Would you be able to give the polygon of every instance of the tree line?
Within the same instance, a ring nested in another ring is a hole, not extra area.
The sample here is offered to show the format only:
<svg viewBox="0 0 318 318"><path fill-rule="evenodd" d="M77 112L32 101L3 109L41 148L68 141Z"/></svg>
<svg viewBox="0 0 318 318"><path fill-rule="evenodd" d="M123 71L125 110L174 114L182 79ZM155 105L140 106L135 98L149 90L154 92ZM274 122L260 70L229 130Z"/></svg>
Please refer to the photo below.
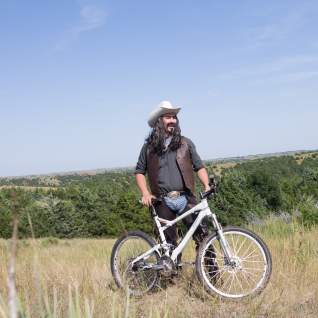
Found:
<svg viewBox="0 0 318 318"><path fill-rule="evenodd" d="M0 189L0 237L8 239L11 235L11 213L14 203L19 213L19 234L21 238L33 236L38 237L46 237L50 236L59 238L116 236L125 231L135 229L139 229L151 234L154 228L147 208L141 206L139 202L140 195L136 186L132 169L114 172L107 172L93 176L78 177L74 179L66 176L61 177L60 186L53 188L28 190L4 188ZM274 213L295 216L307 226L318 223L318 158L314 155L300 161L292 156L287 156L259 159L239 163L233 167L222 170L216 197L209 202L223 224L241 225L251 222L260 222L270 214ZM214 168L212 164L207 163L208 172L212 173ZM16 194L15 202L11 199L13 190ZM197 179L197 191L201 190Z"/></svg>

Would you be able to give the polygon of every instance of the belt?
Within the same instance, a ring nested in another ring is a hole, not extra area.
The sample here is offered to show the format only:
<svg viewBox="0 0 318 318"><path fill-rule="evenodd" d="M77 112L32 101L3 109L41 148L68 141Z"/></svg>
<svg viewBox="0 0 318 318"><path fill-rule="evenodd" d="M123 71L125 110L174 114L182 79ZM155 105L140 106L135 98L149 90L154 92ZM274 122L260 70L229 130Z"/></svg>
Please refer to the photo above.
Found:
<svg viewBox="0 0 318 318"><path fill-rule="evenodd" d="M172 191L164 194L162 194L162 197L176 198L183 195L184 195L188 193L185 191Z"/></svg>

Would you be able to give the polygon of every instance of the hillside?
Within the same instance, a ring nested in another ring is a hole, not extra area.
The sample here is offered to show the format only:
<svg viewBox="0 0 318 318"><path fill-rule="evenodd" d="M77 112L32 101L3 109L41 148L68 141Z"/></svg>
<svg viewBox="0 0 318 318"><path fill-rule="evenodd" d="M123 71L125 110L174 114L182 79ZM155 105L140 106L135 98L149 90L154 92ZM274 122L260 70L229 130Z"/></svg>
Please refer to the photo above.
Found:
<svg viewBox="0 0 318 318"><path fill-rule="evenodd" d="M48 177L51 183L45 183L45 179L35 179L25 180L13 179L2 185L0 192L0 237L9 238L11 231L11 212L14 205L20 212L20 237L27 237L31 235L29 220L29 215L32 221L35 237L53 236L61 238L86 237L116 236L126 230L132 230L137 228L151 234L153 228L148 209L142 207L138 201L140 197L132 170L124 170L118 171L110 171L93 175L76 175ZM291 155L273 156L234 161L206 162L208 172L216 174L220 176L217 196L210 203L211 208L217 213L222 224L238 225L256 223L262 223L265 218L272 214L282 215L287 220L294 217L307 226L318 224L318 152L304 152ZM200 183L196 179L196 194L201 190ZM12 192L16 193L16 202L12 202ZM53 185L51 177L58 181Z"/></svg>
<svg viewBox="0 0 318 318"><path fill-rule="evenodd" d="M41 175L13 176L15 177L0 177L0 188L6 186L40 187L57 187L66 185L73 182L80 182L94 179L94 176L101 175L107 175L111 176L114 174L129 173L133 172L134 167L124 167L120 168L107 168L98 169L53 173ZM297 151L290 151L274 153L260 154L236 157L222 158L203 160L208 167L214 167L210 171L217 175L221 175L222 170L234 167L239 163L254 160L287 156L292 156L300 163L305 158L318 156L318 150L301 150Z"/></svg>

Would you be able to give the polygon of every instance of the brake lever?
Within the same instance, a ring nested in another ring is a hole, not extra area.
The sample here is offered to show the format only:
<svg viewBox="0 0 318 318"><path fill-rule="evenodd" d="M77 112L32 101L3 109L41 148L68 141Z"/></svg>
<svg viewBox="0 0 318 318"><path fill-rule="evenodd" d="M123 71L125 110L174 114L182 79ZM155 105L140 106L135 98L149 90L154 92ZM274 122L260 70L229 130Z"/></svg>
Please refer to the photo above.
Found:
<svg viewBox="0 0 318 318"><path fill-rule="evenodd" d="M206 198L211 198L213 194L217 193L216 192L216 188L212 187L211 188L211 189L205 192L200 192L199 195L200 193L200 197L201 199Z"/></svg>

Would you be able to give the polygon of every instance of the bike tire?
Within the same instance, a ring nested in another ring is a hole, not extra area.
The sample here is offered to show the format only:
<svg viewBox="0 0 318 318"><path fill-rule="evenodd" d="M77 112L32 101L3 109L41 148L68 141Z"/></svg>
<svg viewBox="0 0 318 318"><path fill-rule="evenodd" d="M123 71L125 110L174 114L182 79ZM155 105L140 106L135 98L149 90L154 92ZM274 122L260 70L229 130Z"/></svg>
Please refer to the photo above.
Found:
<svg viewBox="0 0 318 318"><path fill-rule="evenodd" d="M158 271L154 270L141 271L137 269L135 270L130 268L131 260L142 254L156 245L156 241L142 231L131 231L122 235L114 244L111 255L111 271L116 284L119 288L126 289L131 296L141 296L156 287L159 276ZM147 260L143 260L144 264L150 261L157 264L160 256L157 252L153 252ZM133 286L133 281L137 280L140 286Z"/></svg>
<svg viewBox="0 0 318 318"><path fill-rule="evenodd" d="M211 294L220 298L238 300L249 297L252 297L258 294L265 288L269 281L272 270L272 261L270 252L264 241L256 234L249 230L237 227L226 227L222 230L233 253L233 263L227 262L220 244L218 234L214 233L204 239L199 248L196 259L196 273L200 281L206 290Z"/></svg>

